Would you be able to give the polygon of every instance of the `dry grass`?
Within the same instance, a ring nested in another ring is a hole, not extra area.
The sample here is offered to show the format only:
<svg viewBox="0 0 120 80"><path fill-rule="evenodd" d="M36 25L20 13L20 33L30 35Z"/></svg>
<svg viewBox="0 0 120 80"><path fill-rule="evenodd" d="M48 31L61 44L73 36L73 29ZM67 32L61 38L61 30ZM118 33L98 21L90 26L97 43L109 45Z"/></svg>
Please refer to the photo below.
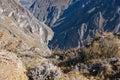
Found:
<svg viewBox="0 0 120 80"><path fill-rule="evenodd" d="M112 39L107 38L103 39L103 38L97 41L94 41L92 45L91 46L82 48L81 51L82 52L84 56L84 60L85 62L96 59L104 59L108 58L115 57L117 56L118 58L118 54L119 48L115 41Z"/></svg>
<svg viewBox="0 0 120 80"><path fill-rule="evenodd" d="M24 66L22 64L21 60L18 58L17 57L15 54L9 52L3 51L1 52L0 53L0 62L1 60L0 65L0 69L1 67L0 72L0 80L28 80L28 79L25 73L26 72Z"/></svg>

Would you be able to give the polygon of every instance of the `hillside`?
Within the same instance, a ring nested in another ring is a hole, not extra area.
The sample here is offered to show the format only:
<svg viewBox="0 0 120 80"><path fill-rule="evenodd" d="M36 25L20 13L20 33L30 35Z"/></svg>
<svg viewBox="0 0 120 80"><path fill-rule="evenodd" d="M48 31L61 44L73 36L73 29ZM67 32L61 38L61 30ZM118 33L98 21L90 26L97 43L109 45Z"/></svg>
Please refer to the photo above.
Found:
<svg viewBox="0 0 120 80"><path fill-rule="evenodd" d="M55 48L67 49L72 48L79 47L91 42L93 40L96 29L101 34L106 31L116 33L116 34L119 33L119 11L120 1L118 0L109 0L105 1L101 0L49 0L36 0L29 8L29 9L34 15L38 20L45 22L45 24L46 24L52 28L55 33L55 35L49 46L54 49Z"/></svg>
<svg viewBox="0 0 120 80"><path fill-rule="evenodd" d="M0 30L3 37L1 40L1 43L5 43L3 42L7 43L5 44L9 43L10 40L11 42L15 39L22 42L22 43L27 46L23 46L23 47L27 47L28 49L33 48L38 49L39 53L43 53L41 54L45 55L50 53L50 51L47 46L49 40L52 38L53 34L52 30L42 22L40 22L25 8L20 5L22 4L19 4L17 0L5 0L3 1L4 0L0 1ZM6 41L6 42L4 41L5 39Z"/></svg>
<svg viewBox="0 0 120 80"><path fill-rule="evenodd" d="M27 69L26 64L28 64L32 66L37 64L37 60L38 60L38 64L43 58L41 57L45 56L49 56L51 53L47 45L49 41L50 40L51 40L53 35L53 31L46 25L42 22L38 21L29 11L29 10L24 7L20 4L18 0L0 0L0 80L28 80L27 72L26 67ZM40 61L38 59L39 57ZM31 57L32 55L32 59ZM34 60L33 58L34 56ZM32 63L33 65L31 65ZM34 61L34 64L33 63Z"/></svg>

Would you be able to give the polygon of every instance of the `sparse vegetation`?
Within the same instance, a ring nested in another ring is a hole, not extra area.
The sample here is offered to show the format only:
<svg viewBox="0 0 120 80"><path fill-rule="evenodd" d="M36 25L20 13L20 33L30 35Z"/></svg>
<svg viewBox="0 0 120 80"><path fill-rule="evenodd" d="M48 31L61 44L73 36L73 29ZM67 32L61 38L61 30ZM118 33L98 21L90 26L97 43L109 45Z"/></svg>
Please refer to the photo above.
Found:
<svg viewBox="0 0 120 80"><path fill-rule="evenodd" d="M31 80L59 80L62 74L61 70L52 64L50 63L42 63L40 64L34 68L33 68L28 71L28 75L30 79Z"/></svg>
<svg viewBox="0 0 120 80"><path fill-rule="evenodd" d="M88 46L90 47L85 47L81 49L81 53L82 52L84 56L84 60L85 62L96 59L104 59L118 56L118 50L119 52L118 46L114 40L109 38L102 38L98 40L93 42L92 45Z"/></svg>
<svg viewBox="0 0 120 80"><path fill-rule="evenodd" d="M108 35L104 37L98 38L97 36L97 40L95 37L95 39L90 46L84 47L77 49L70 49L66 51L63 51L59 49L54 51L52 55L49 57L54 58L56 58L57 62L56 60L55 65L59 66L59 68L60 66L62 71L63 69L63 72L67 73L72 70L73 66L74 66L81 63L97 62L97 61L110 58L114 57L118 57L119 52L118 54L119 49L118 49L119 47L116 42L117 38L118 39L117 37L112 35L112 38L111 35L112 34Z"/></svg>
<svg viewBox="0 0 120 80"><path fill-rule="evenodd" d="M64 61L68 61L68 60L73 62L75 61L71 61L75 58L78 58L80 63L81 61L79 60L85 61L83 62L87 62L91 60L98 59L104 59L108 58L115 57L119 54L117 54L118 52L118 46L113 40L105 39L101 39L97 41L95 41L92 43L93 44L88 47L83 47L79 49L71 49L67 51L57 50L59 51L54 51L54 54L53 52L52 57L55 56L53 57L58 57L60 61L61 60Z"/></svg>

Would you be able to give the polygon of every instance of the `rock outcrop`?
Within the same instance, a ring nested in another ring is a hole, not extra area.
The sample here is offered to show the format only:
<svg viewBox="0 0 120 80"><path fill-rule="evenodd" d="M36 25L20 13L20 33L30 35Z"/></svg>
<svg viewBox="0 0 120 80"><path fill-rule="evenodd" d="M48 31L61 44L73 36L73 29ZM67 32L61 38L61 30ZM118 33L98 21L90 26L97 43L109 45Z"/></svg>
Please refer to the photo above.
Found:
<svg viewBox="0 0 120 80"><path fill-rule="evenodd" d="M1 52L0 53L0 80L28 80L28 79L25 73L26 73L25 69L20 59L18 59L16 55L12 53L4 51L3 51Z"/></svg>

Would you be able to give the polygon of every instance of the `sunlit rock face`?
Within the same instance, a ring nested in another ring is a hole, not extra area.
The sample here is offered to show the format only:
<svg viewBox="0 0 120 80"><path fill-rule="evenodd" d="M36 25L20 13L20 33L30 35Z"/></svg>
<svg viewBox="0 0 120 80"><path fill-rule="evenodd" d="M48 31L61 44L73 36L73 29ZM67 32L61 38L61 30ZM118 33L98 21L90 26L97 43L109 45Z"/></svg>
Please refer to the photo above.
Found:
<svg viewBox="0 0 120 80"><path fill-rule="evenodd" d="M48 25L54 30L55 34L54 38L53 39L50 43L50 47L53 48L69 49L70 48L79 47L91 42L94 37L95 32L97 29L99 33L102 34L102 32L109 31L115 33L119 33L120 31L119 26L120 26L119 22L120 16L120 1L118 0L106 0L108 1L102 0L37 0L33 2L33 3L29 8L29 9L34 15L37 19L44 22Z"/></svg>
<svg viewBox="0 0 120 80"><path fill-rule="evenodd" d="M33 47L38 49L39 53L42 53L43 55L47 55L51 52L50 51L47 46L47 45L49 41L50 40L51 40L53 35L53 31L46 25L42 22L38 21L29 11L29 10L22 6L18 1L19 0L1 0L0 3L0 29L6 31L8 31L9 34L8 37L5 37L7 41L7 38L11 36L12 37L14 38L15 37L23 42L27 45L28 45L29 48L33 48ZM2 31L1 32L2 34Z"/></svg>

